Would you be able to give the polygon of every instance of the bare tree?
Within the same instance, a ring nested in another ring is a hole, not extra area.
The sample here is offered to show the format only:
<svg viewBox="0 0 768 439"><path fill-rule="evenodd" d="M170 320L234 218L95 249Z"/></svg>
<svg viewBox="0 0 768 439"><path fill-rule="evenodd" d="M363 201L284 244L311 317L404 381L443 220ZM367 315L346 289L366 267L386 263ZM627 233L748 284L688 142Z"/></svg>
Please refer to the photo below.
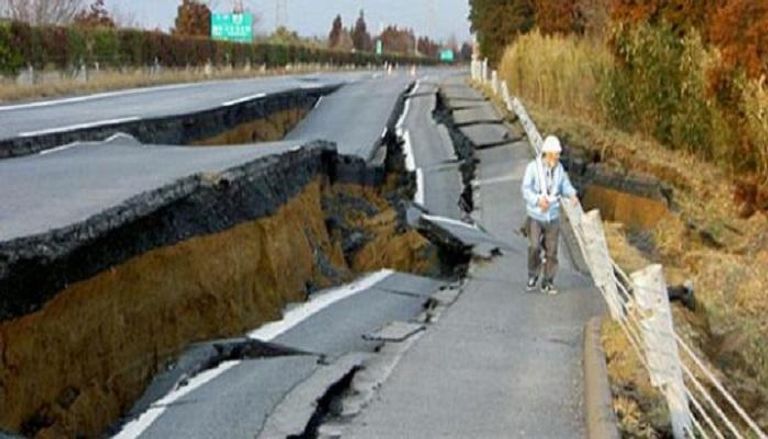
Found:
<svg viewBox="0 0 768 439"><path fill-rule="evenodd" d="M0 8L8 18L25 22L36 25L45 24L67 24L73 21L76 14L82 10L83 6L82 0L2 0L3 5Z"/></svg>

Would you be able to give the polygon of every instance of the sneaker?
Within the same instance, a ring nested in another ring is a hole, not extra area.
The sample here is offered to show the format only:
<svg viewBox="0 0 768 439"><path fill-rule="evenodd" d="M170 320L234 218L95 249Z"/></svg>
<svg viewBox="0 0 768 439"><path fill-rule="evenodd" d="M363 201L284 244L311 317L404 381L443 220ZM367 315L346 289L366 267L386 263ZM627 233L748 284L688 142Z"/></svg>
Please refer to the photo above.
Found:
<svg viewBox="0 0 768 439"><path fill-rule="evenodd" d="M543 282L541 288L541 292L545 294L552 295L557 295L558 291L552 282Z"/></svg>
<svg viewBox="0 0 768 439"><path fill-rule="evenodd" d="M530 277L528 280L526 287L526 291L529 292L534 292L536 288L537 281L538 281L537 277Z"/></svg>

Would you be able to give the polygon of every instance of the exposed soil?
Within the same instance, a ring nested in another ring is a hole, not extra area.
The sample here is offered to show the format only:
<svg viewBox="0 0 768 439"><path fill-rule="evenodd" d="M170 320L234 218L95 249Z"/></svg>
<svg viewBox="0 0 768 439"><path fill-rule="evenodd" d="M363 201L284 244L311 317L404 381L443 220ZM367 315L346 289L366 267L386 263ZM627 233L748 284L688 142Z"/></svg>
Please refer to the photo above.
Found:
<svg viewBox="0 0 768 439"><path fill-rule="evenodd" d="M267 321L277 319L286 303L304 300L313 291L350 280L355 274L386 267L416 273L439 273L437 251L425 238L400 226L397 212L376 189L347 184L335 186L320 178L268 217L242 224L225 231L188 240L142 254L61 291L39 311L1 324L2 360L0 364L0 423L4 428L35 437L96 436L125 411L142 392L149 379L191 342L240 334ZM344 212L346 217L330 228L327 221L334 212ZM356 248L347 242L357 230L364 235Z"/></svg>
<svg viewBox="0 0 768 439"><path fill-rule="evenodd" d="M276 112L266 117L240 124L235 127L224 132L208 138L192 142L192 145L205 146L231 145L275 141L282 139L289 132L304 118L310 109L303 107L297 108L289 109Z"/></svg>

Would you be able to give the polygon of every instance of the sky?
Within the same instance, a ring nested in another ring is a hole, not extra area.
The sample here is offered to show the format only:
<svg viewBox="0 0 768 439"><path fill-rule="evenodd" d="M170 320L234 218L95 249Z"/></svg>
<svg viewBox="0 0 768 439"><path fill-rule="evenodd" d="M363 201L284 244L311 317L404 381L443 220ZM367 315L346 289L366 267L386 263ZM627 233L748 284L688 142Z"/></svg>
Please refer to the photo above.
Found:
<svg viewBox="0 0 768 439"><path fill-rule="evenodd" d="M373 34L378 33L381 26L396 24L400 27L413 28L418 35L430 34L433 39L446 40L453 34L460 42L470 40L468 16L469 11L468 0L281 0L287 3L286 26L304 36L319 36L326 37L330 30L332 21L340 13L345 27L353 26L360 9L364 9L369 31ZM141 27L168 29L172 26L180 0L106 0L107 7L116 8L124 14L133 16ZM244 0L244 4L257 12L260 18L258 33L268 33L274 30L276 21L276 4L279 0ZM231 10L232 0L210 0L217 6L214 10Z"/></svg>

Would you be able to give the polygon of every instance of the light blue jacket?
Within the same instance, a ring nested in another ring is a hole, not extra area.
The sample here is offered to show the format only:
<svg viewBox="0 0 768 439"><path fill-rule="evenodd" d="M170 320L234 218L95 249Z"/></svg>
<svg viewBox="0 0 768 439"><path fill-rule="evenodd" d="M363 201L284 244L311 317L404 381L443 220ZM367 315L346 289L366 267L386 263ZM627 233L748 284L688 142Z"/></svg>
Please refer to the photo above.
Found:
<svg viewBox="0 0 768 439"><path fill-rule="evenodd" d="M569 198L575 196L577 192L572 185L568 176L561 163L558 162L554 169L553 182L549 196L550 204L548 211L544 212L538 205L539 200L544 194L539 178L545 178L541 171L546 172L546 165L542 164L539 168L541 162L537 160L533 160L527 167L522 184L522 191L523 197L526 203L526 208L528 216L540 222L550 222L558 219L560 212L560 197Z"/></svg>

